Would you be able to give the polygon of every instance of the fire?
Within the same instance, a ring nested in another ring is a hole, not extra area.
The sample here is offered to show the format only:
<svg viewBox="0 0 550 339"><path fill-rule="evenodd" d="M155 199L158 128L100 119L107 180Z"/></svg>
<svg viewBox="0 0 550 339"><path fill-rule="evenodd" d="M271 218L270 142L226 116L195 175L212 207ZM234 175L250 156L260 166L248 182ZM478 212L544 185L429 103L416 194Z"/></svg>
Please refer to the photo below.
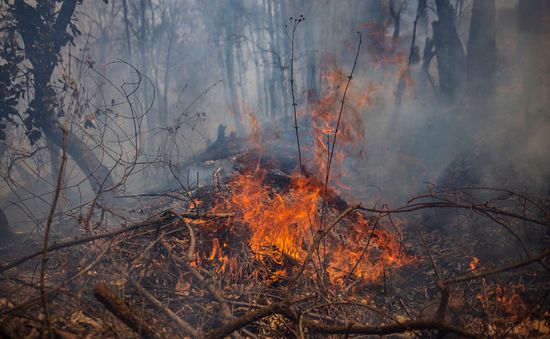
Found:
<svg viewBox="0 0 550 339"><path fill-rule="evenodd" d="M344 177L344 157L361 153L365 143L365 132L361 109L372 105L372 94L376 89L371 83L365 91L351 86L346 90L350 79L347 72L335 66L334 60L324 64L330 66L322 74L325 89L321 97L312 99L308 111L301 112L311 123L311 148L304 147L306 166L312 176L304 178L298 170L291 177L289 187L277 188L266 185L264 178L267 172L260 167L260 163L248 165L248 172L236 176L227 183L228 194L222 196L215 207L215 211L235 213L235 218L227 222L243 224L249 230L248 244L256 259L266 263L275 263L277 267L268 270L271 278L290 275L288 262L303 262L315 234L326 226L339 212L329 206L328 190L345 187L339 180ZM389 270L409 263L413 260L405 254L396 233L375 220L366 219L360 212L354 212L325 238L319 251L314 257L315 266L322 269L332 284L336 286L345 286L348 281L359 282L372 282L377 280ZM252 133L251 138L262 154L264 149L261 143L259 122L249 110L245 115ZM214 243L209 258L224 263L228 262L219 244ZM344 93L347 97L340 117Z"/></svg>
<svg viewBox="0 0 550 339"><path fill-rule="evenodd" d="M254 173L240 175L227 184L231 193L228 199L220 203L216 208L238 214L243 223L247 225L250 231L249 245L257 259L263 261L267 258L282 265L286 256L301 263L307 255L307 249L312 240L312 236L321 226L321 214L323 191L321 185L298 175L293 176L288 190L277 192L263 182L264 173L260 170ZM357 212L338 232L338 236L332 236L328 238L322 251L326 254L326 271L331 282L337 285L342 285L348 280L374 281L381 277L385 270L405 265L411 261L403 252L395 234L385 230L379 225L373 226ZM282 275L287 272L278 270L272 276Z"/></svg>
<svg viewBox="0 0 550 339"><path fill-rule="evenodd" d="M348 74L336 66L333 58L326 57L329 69L323 72L322 77L324 85L324 96L312 103L312 109L309 113L312 124L313 150L313 162L317 177L324 181L327 173L329 158L329 153L336 137L336 144L330 168L331 187L336 189L343 184L338 180L346 176L343 164L347 155L360 154L366 143L364 124L360 109L372 105L372 94L376 89L371 83L365 92L352 86L348 89L347 98L340 121L338 119L341 104L348 79Z"/></svg>
<svg viewBox="0 0 550 339"><path fill-rule="evenodd" d="M480 292L476 293L476 299L480 302L484 309L489 314L496 314L514 319L523 316L527 310L527 306L524 301L521 295L525 294L525 286L522 284L515 284L510 285L494 285L483 289L483 293Z"/></svg>
<svg viewBox="0 0 550 339"><path fill-rule="evenodd" d="M479 259L478 258L474 256L473 258L472 256L472 260L469 264L470 269L471 271L475 271L477 266L478 266L479 262Z"/></svg>
<svg viewBox="0 0 550 339"><path fill-rule="evenodd" d="M320 188L313 188L309 187L306 179L294 177L289 190L284 196L280 193L273 193L269 186L262 184L264 174L260 171L254 174L241 175L228 184L233 193L228 203L228 207L241 213L243 221L250 227L251 234L250 247L258 256L273 255L275 249L280 253L296 259L301 257L306 253L302 248L302 242L309 240L313 224L318 222L316 210L320 201Z"/></svg>

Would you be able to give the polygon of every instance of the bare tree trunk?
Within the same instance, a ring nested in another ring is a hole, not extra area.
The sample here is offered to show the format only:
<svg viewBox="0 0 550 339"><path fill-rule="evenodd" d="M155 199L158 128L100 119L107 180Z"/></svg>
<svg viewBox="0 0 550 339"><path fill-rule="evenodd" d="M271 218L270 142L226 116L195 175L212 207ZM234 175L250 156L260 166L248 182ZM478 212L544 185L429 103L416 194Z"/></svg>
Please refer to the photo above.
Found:
<svg viewBox="0 0 550 339"><path fill-rule="evenodd" d="M235 13L237 4L233 1L230 1L227 5L226 10L222 13L223 19L222 25L223 27L222 35L223 39L223 56L225 67L226 79L225 84L227 96L227 100L233 115L234 123L237 135L245 135L245 130L239 109L237 87L237 77L235 73L234 50L234 45L233 41L234 37L235 25L234 17L238 14Z"/></svg>
<svg viewBox="0 0 550 339"><path fill-rule="evenodd" d="M93 152L86 143L69 131L67 131L67 152L86 176L93 190L97 193L108 188L112 187L114 183L110 175L109 170L99 159ZM41 127L44 134L53 145L60 149L63 149L63 131L52 124Z"/></svg>
<svg viewBox="0 0 550 339"><path fill-rule="evenodd" d="M269 109L271 118L274 119L277 114L281 114L283 112L277 112L278 108L277 104L276 85L276 76L277 70L281 71L278 63L277 56L280 56L277 38L275 31L275 27L277 27L274 21L274 15L275 17L273 0L266 0L267 8L267 13L269 32L268 30L269 43L268 50L270 51L268 58L270 66L268 69L266 66L266 72L265 76L268 81L268 92L270 105Z"/></svg>
<svg viewBox="0 0 550 339"><path fill-rule="evenodd" d="M433 31L434 35L435 53L437 60L440 90L444 96L451 100L458 99L462 93L465 80L466 68L466 59L462 44L456 28L455 11L448 0L436 0L438 20L432 23Z"/></svg>
<svg viewBox="0 0 550 339"><path fill-rule="evenodd" d="M159 116L161 124L168 124L169 105L168 101L169 89L171 82L171 77L172 71L171 67L172 53L174 43L176 38L175 33L176 30L175 19L172 13L168 13L169 19L168 37L165 60L165 69L163 83L162 101L162 105ZM162 20L168 20L165 16ZM167 10L170 12L170 8Z"/></svg>
<svg viewBox="0 0 550 339"><path fill-rule="evenodd" d="M1 208L0 211L0 243L4 243L9 241L15 237L15 233L13 232L5 215Z"/></svg>
<svg viewBox="0 0 550 339"><path fill-rule="evenodd" d="M314 25L315 19L310 21L306 22L304 29L305 43L305 53L307 53L306 64L306 75L307 73L306 86L307 95L306 102L306 111L309 111L311 107L315 104L319 97L319 83L320 77L318 73L317 62L314 43L314 32L316 31ZM313 13L314 2L308 2L303 4L306 9L306 13Z"/></svg>
<svg viewBox="0 0 550 339"><path fill-rule="evenodd" d="M368 26L366 38L366 44L371 47L366 50L369 54L375 57L375 59L382 57L386 51L385 46L385 23L387 18L383 9L383 5L381 0L366 1L366 11L365 16Z"/></svg>
<svg viewBox="0 0 550 339"><path fill-rule="evenodd" d="M526 120L525 131L532 131L531 126L535 125L540 117L540 105L545 94L539 92L543 89L542 82L542 61L544 53L542 46L541 31L545 1L541 0L524 0L518 2L518 56L521 73L522 93L521 98Z"/></svg>
<svg viewBox="0 0 550 339"><path fill-rule="evenodd" d="M400 34L401 18L401 13L405 5L405 1L395 0L390 0L390 14L394 23L394 31L392 37L393 41L398 39Z"/></svg>
<svg viewBox="0 0 550 339"><path fill-rule="evenodd" d="M125 33L127 49L127 54L129 59L130 59L132 55L130 37L130 30L129 26L130 26L128 18L128 11L127 0L123 0L123 13L124 19Z"/></svg>
<svg viewBox="0 0 550 339"><path fill-rule="evenodd" d="M254 6L254 11L252 15L254 19L254 25L248 25L248 31L253 43L251 50L251 54L255 61L256 93L256 100L258 108L262 115L269 117L268 106L269 108L269 97L267 94L267 79L264 75L261 68L265 69L267 66L267 60L265 50L265 41L264 30L261 29L263 22L263 18L265 18L264 11L264 4L263 1Z"/></svg>
<svg viewBox="0 0 550 339"><path fill-rule="evenodd" d="M477 117L486 118L491 112L494 105L494 100L496 85L496 62L497 54L495 24L495 0L474 0L473 5L470 29L467 50L467 61L468 91L471 102L473 111L478 112Z"/></svg>

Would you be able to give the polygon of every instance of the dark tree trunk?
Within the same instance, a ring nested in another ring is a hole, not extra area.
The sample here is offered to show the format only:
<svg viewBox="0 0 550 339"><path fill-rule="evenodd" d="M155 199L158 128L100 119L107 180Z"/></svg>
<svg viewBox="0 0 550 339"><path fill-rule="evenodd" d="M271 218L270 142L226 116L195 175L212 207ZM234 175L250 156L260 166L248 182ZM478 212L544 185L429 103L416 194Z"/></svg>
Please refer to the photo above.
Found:
<svg viewBox="0 0 550 339"><path fill-rule="evenodd" d="M278 114L279 116L284 112L278 112L279 105L277 105L279 96L276 92L277 77L277 73L282 71L280 63L279 36L275 31L275 12L273 0L267 0L267 13L269 32L269 44L268 48L270 52L269 58L271 67L267 68L266 64L266 78L268 78L268 94L270 98L270 116L273 120Z"/></svg>
<svg viewBox="0 0 550 339"><path fill-rule="evenodd" d="M525 113L526 122L525 131L532 131L531 126L535 125L542 114L538 114L541 109L540 105L545 94L540 92L543 88L542 84L542 75L543 45L541 37L541 29L543 21L543 12L545 5L545 0L523 0L518 2L518 61L520 66L522 89L521 97L523 109Z"/></svg>
<svg viewBox="0 0 550 339"><path fill-rule="evenodd" d="M40 13L22 0L16 0L15 5L15 15L18 22L18 29L23 39L25 46L25 53L32 65L32 71L34 83L34 96L29 108L29 117L27 121L28 126L38 127L51 144L62 150L63 146L63 131L55 125L57 120L54 108L56 98L54 90L50 87L50 79L58 61L57 55L68 40L66 31L76 7L77 0L64 0L52 27L47 27L40 19ZM110 187L113 183L108 171L94 153L88 148L86 144L72 133L69 130L66 145L67 152L73 159L89 180L91 185L95 192L99 192L101 183L105 182L105 186ZM28 18L36 18L32 21Z"/></svg>
<svg viewBox="0 0 550 339"><path fill-rule="evenodd" d="M468 91L471 102L473 111L483 115L486 119L494 105L494 99L496 84L496 57L497 59L495 24L495 0L474 0L471 21L467 51L467 61Z"/></svg>
<svg viewBox="0 0 550 339"><path fill-rule="evenodd" d="M245 134L245 130L238 102L238 91L237 82L238 76L235 69L235 60L234 36L236 25L235 17L239 14L236 13L237 2L231 1L227 3L226 11L221 13L223 30L223 54L226 76L225 86L226 86L227 101L230 107L234 122L235 128L237 135L242 136Z"/></svg>
<svg viewBox="0 0 550 339"><path fill-rule="evenodd" d="M47 138L56 146L60 149L64 147L69 155L75 162L88 179L92 188L96 193L111 187L114 185L108 169L90 149L88 145L72 133L68 132L65 144L63 146L63 134L62 130L53 124L42 126L42 130Z"/></svg>
<svg viewBox="0 0 550 339"><path fill-rule="evenodd" d="M306 104L307 104L306 109L308 112L317 101L319 96L319 85L320 77L318 73L318 67L317 69L318 62L316 55L314 43L314 33L316 29L314 25L315 20L305 22L304 32L305 38L305 51L307 54L307 70L306 89L307 93ZM314 13L314 3L310 1L303 4L307 7L306 13Z"/></svg>
<svg viewBox="0 0 550 339"><path fill-rule="evenodd" d="M383 9L382 1L378 0L366 1L366 13L365 17L367 24L366 44L371 47L366 51L377 59L384 56L386 52L385 39L385 33L387 16Z"/></svg>
<svg viewBox="0 0 550 339"><path fill-rule="evenodd" d="M1 208L0 211L0 244L4 243L9 241L15 237L15 233L13 232L5 215Z"/></svg>
<svg viewBox="0 0 550 339"><path fill-rule="evenodd" d="M390 14L392 18L394 26L394 30L393 32L392 39L394 40L398 39L400 35L401 15L402 10L404 5L404 2L402 2L394 0L390 0Z"/></svg>
<svg viewBox="0 0 550 339"><path fill-rule="evenodd" d="M432 23L435 48L435 55L437 59L440 89L443 95L451 100L459 98L462 93L465 80L466 68L466 59L462 44L456 28L455 19L455 12L448 0L436 0L438 20Z"/></svg>

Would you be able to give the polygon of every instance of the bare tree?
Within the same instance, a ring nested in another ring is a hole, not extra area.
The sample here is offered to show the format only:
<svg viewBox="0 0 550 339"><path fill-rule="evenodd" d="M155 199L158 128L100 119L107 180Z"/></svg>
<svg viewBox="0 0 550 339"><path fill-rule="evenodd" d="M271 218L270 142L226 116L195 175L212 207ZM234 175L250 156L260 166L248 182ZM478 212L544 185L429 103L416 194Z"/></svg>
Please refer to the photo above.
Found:
<svg viewBox="0 0 550 339"><path fill-rule="evenodd" d="M467 52L468 93L474 107L474 109L479 109L479 113L486 116L491 112L487 112L492 105L494 100L496 81L496 60L497 56L496 43L495 20L495 0L474 0L473 5Z"/></svg>
<svg viewBox="0 0 550 339"><path fill-rule="evenodd" d="M464 86L466 65L466 56L458 33L456 27L456 17L454 9L448 0L436 0L438 20L432 23L433 31L433 39L435 47L435 54L437 61L440 89L443 95L450 99L455 99L460 96Z"/></svg>
<svg viewBox="0 0 550 339"><path fill-rule="evenodd" d="M16 0L8 9L12 14L16 23L13 28L22 38L24 45L24 60L28 61L32 67L29 71L32 76L34 95L27 112L27 117L24 121L28 136L32 144L36 142L43 134L51 145L59 149L63 147L63 133L57 125L57 117L65 114L58 110L58 104L55 91L50 82L53 72L59 61L59 54L64 45L70 42L79 31L71 20L77 4L77 0L66 0L62 2L59 11L55 9L56 1L42 1L36 8L29 5L24 0ZM69 131L67 153L71 156L88 178L94 190L99 191L102 185L112 186L113 183L108 170L101 161L89 148L86 143ZM71 32L66 32L69 27ZM53 13L57 15L49 15Z"/></svg>

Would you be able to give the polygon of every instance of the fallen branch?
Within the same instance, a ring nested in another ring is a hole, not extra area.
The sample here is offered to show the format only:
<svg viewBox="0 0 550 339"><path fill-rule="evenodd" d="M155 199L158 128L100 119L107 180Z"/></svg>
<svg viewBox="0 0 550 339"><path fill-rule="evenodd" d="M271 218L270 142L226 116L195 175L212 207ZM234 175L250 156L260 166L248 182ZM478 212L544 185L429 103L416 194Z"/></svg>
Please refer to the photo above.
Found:
<svg viewBox="0 0 550 339"><path fill-rule="evenodd" d="M222 315L229 321L234 319L231 309L222 293L212 284L197 270L188 263L193 260L193 255L195 240L193 229L186 223L184 223L188 226L188 230L190 234L190 247L185 261L179 258L172 253L172 249L166 241L161 240L161 244L167 252L172 261L178 265L184 267L191 272L194 277L198 279L203 286L218 303L220 306ZM178 213L171 212L171 214L181 218L183 216L176 214ZM235 337L240 338L240 334L235 334Z"/></svg>
<svg viewBox="0 0 550 339"><path fill-rule="evenodd" d="M145 289L137 282L133 280L130 280L131 285L138 290L141 295L164 313L177 324L178 324L180 328L193 338L199 337L197 330L188 323L182 319L176 314L172 311L166 307L156 298L149 292Z"/></svg>
<svg viewBox="0 0 550 339"><path fill-rule="evenodd" d="M94 295L109 311L133 330L144 338L161 338L160 331L151 324L143 320L135 311L116 295L114 291L108 287L105 283L98 283L94 289Z"/></svg>
<svg viewBox="0 0 550 339"><path fill-rule="evenodd" d="M136 223L126 227L108 232L82 238L79 238L51 245L47 250L49 252L56 251L61 249L78 245L101 239L113 237L123 233L150 226L157 226L169 223L177 219L174 215L166 213L162 213L157 215L156 215L145 221ZM208 214L184 213L179 215L184 218L192 219L211 220L230 217L234 215L230 213L220 214ZM10 263L0 266L0 273L22 264L29 260L42 254L44 252L41 250L19 259L15 260Z"/></svg>
<svg viewBox="0 0 550 339"><path fill-rule="evenodd" d="M311 331L324 334L347 334L376 335L386 335L398 333L402 333L415 330L436 330L448 333L454 333L467 338L480 338L480 336L467 332L459 328L440 322L425 320L417 320L387 325L375 326L364 326L351 323L347 325L329 325L321 324L315 321L307 320L302 318L301 322L303 326ZM246 314L219 328L212 331L205 337L209 339L221 339L235 331L263 318L276 314L281 315L298 325L301 317L291 310L288 303L281 303L267 306Z"/></svg>
<svg viewBox="0 0 550 339"><path fill-rule="evenodd" d="M506 211L483 204L463 204L451 202L428 202L424 203L416 203L407 205L396 209L390 210L362 207L359 209L367 212L378 213L382 216L393 214L408 213L424 209L443 208L454 208L477 211L479 212L505 216L516 219L548 227L550 227L549 223Z"/></svg>
<svg viewBox="0 0 550 339"><path fill-rule="evenodd" d="M440 283L447 286L449 285L487 277L525 266L529 265L535 262L538 262L550 254L550 248L538 254L538 255L527 260L500 267L492 270L486 271L477 272L472 274L468 274L452 278L446 279Z"/></svg>
<svg viewBox="0 0 550 339"><path fill-rule="evenodd" d="M311 321L304 321L304 324L312 331L324 334L346 334L375 335L386 335L398 333L402 333L415 330L436 330L448 333L453 333L466 338L481 338L481 336L468 332L456 327L441 322L437 322L426 320L416 320L414 321L407 321L400 324L396 324L376 326L367 326L354 324L344 325L326 325Z"/></svg>
<svg viewBox="0 0 550 339"><path fill-rule="evenodd" d="M273 304L248 313L241 317L236 318L232 321L221 327L212 331L205 336L205 338L210 339L221 339L238 330L256 321L271 315L280 314L289 318L295 318L295 315L287 315L286 313L291 311L283 304Z"/></svg>
<svg viewBox="0 0 550 339"><path fill-rule="evenodd" d="M208 281L202 274L193 267L186 261L179 258L172 253L172 248L168 245L166 241L161 240L161 244L168 253L170 258L179 266L182 266L189 270L194 277L198 279L203 286L210 294L220 305L223 315L228 319L233 319L233 316L231 310L221 292L210 283Z"/></svg>

